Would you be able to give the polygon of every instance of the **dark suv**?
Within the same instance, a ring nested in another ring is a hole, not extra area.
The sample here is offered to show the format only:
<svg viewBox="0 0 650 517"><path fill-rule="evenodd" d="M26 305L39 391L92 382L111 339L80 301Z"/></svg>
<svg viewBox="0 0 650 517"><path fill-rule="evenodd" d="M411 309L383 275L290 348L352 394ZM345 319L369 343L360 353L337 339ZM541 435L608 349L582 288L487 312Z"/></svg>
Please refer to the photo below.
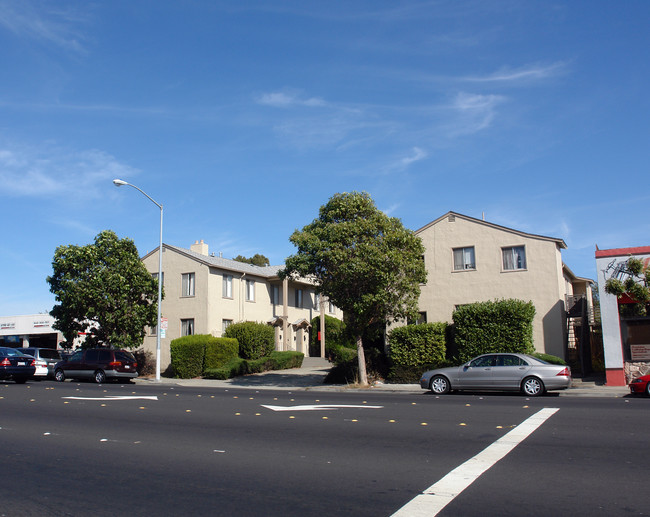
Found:
<svg viewBox="0 0 650 517"><path fill-rule="evenodd" d="M137 363L133 355L125 350L115 350L107 348L97 348L95 349L78 350L66 359L55 364L54 371L54 376L57 381L62 382L67 378L76 379L91 379L100 384L109 379L131 379L138 376L136 369Z"/></svg>

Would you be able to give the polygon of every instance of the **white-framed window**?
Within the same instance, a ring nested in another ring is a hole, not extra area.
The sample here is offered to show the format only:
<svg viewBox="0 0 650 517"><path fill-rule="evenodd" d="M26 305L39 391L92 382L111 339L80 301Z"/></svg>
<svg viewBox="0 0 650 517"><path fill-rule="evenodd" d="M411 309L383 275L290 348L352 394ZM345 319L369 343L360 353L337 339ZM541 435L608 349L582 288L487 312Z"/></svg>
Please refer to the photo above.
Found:
<svg viewBox="0 0 650 517"><path fill-rule="evenodd" d="M295 307L300 308L302 308L303 304L303 290L301 289L295 289Z"/></svg>
<svg viewBox="0 0 650 517"><path fill-rule="evenodd" d="M474 245L470 247L456 248L453 249L453 255L454 271L467 270L472 270L476 269L475 254L475 250Z"/></svg>
<svg viewBox="0 0 650 517"><path fill-rule="evenodd" d="M251 301L251 302L255 301L255 281L253 280L248 280L247 278L246 283L246 301Z"/></svg>
<svg viewBox="0 0 650 517"><path fill-rule="evenodd" d="M181 296L188 297L195 296L195 273L183 273L182 276L182 287Z"/></svg>
<svg viewBox="0 0 650 517"><path fill-rule="evenodd" d="M329 307L329 312L330 314L334 314L335 312L335 307L333 303L331 302L328 303Z"/></svg>
<svg viewBox="0 0 650 517"><path fill-rule="evenodd" d="M275 305L279 305L280 303L280 289L278 285L273 285L272 288L272 304Z"/></svg>
<svg viewBox="0 0 650 517"><path fill-rule="evenodd" d="M507 271L516 270L523 270L527 268L525 250L525 246L515 246L509 247L502 248L503 270Z"/></svg>
<svg viewBox="0 0 650 517"><path fill-rule="evenodd" d="M222 296L225 298L233 298L232 285L233 280L233 276L231 275L223 275L223 283Z"/></svg>
<svg viewBox="0 0 650 517"><path fill-rule="evenodd" d="M195 331L194 323L194 319L181 319L181 336L185 336L194 335Z"/></svg>
<svg viewBox="0 0 650 517"><path fill-rule="evenodd" d="M229 319L222 319L222 333L225 333L226 329L231 325L233 324L233 320Z"/></svg>

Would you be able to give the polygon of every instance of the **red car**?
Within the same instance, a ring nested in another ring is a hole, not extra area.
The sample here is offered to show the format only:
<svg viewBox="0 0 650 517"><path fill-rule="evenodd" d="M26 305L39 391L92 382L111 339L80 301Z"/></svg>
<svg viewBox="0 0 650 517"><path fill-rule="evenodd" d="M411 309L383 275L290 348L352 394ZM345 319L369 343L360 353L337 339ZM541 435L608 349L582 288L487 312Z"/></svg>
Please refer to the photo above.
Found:
<svg viewBox="0 0 650 517"><path fill-rule="evenodd" d="M650 397L650 375L645 375L640 377L639 377L630 382L629 387L632 394L645 394Z"/></svg>

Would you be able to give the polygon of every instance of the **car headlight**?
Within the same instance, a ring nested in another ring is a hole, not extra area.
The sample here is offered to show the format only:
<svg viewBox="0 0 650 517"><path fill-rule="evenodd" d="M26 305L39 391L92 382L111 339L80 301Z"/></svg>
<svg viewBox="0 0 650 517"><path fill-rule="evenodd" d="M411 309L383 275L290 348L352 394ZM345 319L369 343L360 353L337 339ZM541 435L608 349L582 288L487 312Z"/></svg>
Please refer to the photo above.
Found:
<svg viewBox="0 0 650 517"><path fill-rule="evenodd" d="M645 382L641 379L634 379L631 383L631 384L634 383L641 383Z"/></svg>

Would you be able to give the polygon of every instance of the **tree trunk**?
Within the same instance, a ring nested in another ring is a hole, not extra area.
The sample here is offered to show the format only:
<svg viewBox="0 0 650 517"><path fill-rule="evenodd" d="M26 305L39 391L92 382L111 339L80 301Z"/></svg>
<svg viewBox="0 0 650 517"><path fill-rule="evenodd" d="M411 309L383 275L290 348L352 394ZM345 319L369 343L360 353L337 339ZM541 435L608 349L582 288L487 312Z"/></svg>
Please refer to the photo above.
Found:
<svg viewBox="0 0 650 517"><path fill-rule="evenodd" d="M361 334L356 338L357 346L358 357L359 377L359 383L364 386L368 385L368 380L367 376L365 359L365 355L363 347Z"/></svg>

